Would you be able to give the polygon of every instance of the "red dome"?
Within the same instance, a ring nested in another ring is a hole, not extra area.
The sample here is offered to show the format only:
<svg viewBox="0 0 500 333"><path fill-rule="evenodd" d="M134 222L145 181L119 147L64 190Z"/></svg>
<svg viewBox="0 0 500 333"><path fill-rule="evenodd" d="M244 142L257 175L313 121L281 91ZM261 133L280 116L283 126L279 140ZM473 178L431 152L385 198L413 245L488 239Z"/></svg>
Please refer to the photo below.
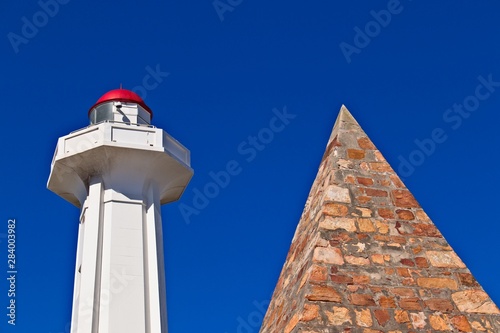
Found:
<svg viewBox="0 0 500 333"><path fill-rule="evenodd" d="M145 103L141 97L132 91L125 89L120 88L120 89L111 90L100 97L97 101L89 110L89 116L92 109L100 104L107 102L114 101L119 101L123 102L136 103L143 107L147 111L152 115L153 115L151 110Z"/></svg>

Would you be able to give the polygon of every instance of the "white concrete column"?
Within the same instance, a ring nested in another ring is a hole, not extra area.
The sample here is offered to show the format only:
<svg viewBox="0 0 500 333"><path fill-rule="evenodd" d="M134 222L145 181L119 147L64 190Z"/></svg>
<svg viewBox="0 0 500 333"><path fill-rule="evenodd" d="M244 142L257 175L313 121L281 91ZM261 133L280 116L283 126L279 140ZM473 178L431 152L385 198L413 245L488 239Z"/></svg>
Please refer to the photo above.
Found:
<svg viewBox="0 0 500 333"><path fill-rule="evenodd" d="M79 231L79 239L77 253L76 275L75 282L75 297L73 303L72 333L90 333L97 332L98 314L99 305L98 298L101 272L100 255L102 248L100 237L100 231L102 224L102 206L103 186L100 178L93 179L89 186L89 193L83 205Z"/></svg>
<svg viewBox="0 0 500 333"><path fill-rule="evenodd" d="M100 292L99 325L99 332L118 333L134 332L141 333L146 333L145 305L145 289L147 285L145 278L144 264L145 248L143 236L145 223L144 218L144 201L140 198L130 198L111 189L105 189L103 202L104 210L104 219L102 243L102 271Z"/></svg>
<svg viewBox="0 0 500 333"><path fill-rule="evenodd" d="M145 241L145 265L147 285L146 296L147 303L146 305L147 327L152 332L167 332L166 292L163 248L162 223L159 196L151 186L146 194L145 227L144 237Z"/></svg>
<svg viewBox="0 0 500 333"><path fill-rule="evenodd" d="M72 333L167 333L165 284L161 216L159 196L150 185L145 192L125 195L114 190L99 177L94 179L89 189L89 193L82 210L78 244L72 325Z"/></svg>

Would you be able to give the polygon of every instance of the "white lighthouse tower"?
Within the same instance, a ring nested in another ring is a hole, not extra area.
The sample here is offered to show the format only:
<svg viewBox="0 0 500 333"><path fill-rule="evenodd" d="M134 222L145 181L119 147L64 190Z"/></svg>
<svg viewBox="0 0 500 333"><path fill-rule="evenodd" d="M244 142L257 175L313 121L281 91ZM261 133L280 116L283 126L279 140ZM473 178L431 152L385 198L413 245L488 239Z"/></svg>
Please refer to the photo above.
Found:
<svg viewBox="0 0 500 333"><path fill-rule="evenodd" d="M166 299L162 234L161 205L179 199L193 174L190 164L190 154L188 150L164 131L151 125L152 111L137 94L125 89L117 89L104 94L89 111L90 125L59 138L53 160L47 188L81 209L78 239L71 329L71 333L167 333Z"/></svg>

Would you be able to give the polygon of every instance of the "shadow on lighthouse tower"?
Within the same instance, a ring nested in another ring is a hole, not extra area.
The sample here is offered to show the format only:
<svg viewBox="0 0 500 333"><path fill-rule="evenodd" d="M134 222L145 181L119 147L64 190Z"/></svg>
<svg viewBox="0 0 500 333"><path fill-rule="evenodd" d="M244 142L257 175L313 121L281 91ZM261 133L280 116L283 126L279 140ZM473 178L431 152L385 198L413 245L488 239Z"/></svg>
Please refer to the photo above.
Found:
<svg viewBox="0 0 500 333"><path fill-rule="evenodd" d="M190 152L166 132L151 125L152 111L137 94L125 89L117 89L105 93L89 111L90 125L58 139L47 187L61 197L81 209L78 238L71 329L71 333L132 333L167 332L166 297L162 236L161 205L179 199L193 175L190 165Z"/></svg>

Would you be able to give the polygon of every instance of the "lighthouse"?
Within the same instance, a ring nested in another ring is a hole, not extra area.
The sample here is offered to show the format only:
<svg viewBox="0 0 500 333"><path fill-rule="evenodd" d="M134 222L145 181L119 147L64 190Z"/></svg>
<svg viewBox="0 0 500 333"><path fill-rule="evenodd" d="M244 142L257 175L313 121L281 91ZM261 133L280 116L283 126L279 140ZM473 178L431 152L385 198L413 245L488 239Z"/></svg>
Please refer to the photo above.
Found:
<svg viewBox="0 0 500 333"><path fill-rule="evenodd" d="M161 205L179 199L194 173L190 165L190 152L169 134L151 124L153 112L137 94L124 88L106 92L88 111L90 125L59 138L52 162L47 188L80 209L71 328L71 333L167 333L166 297L162 230Z"/></svg>

